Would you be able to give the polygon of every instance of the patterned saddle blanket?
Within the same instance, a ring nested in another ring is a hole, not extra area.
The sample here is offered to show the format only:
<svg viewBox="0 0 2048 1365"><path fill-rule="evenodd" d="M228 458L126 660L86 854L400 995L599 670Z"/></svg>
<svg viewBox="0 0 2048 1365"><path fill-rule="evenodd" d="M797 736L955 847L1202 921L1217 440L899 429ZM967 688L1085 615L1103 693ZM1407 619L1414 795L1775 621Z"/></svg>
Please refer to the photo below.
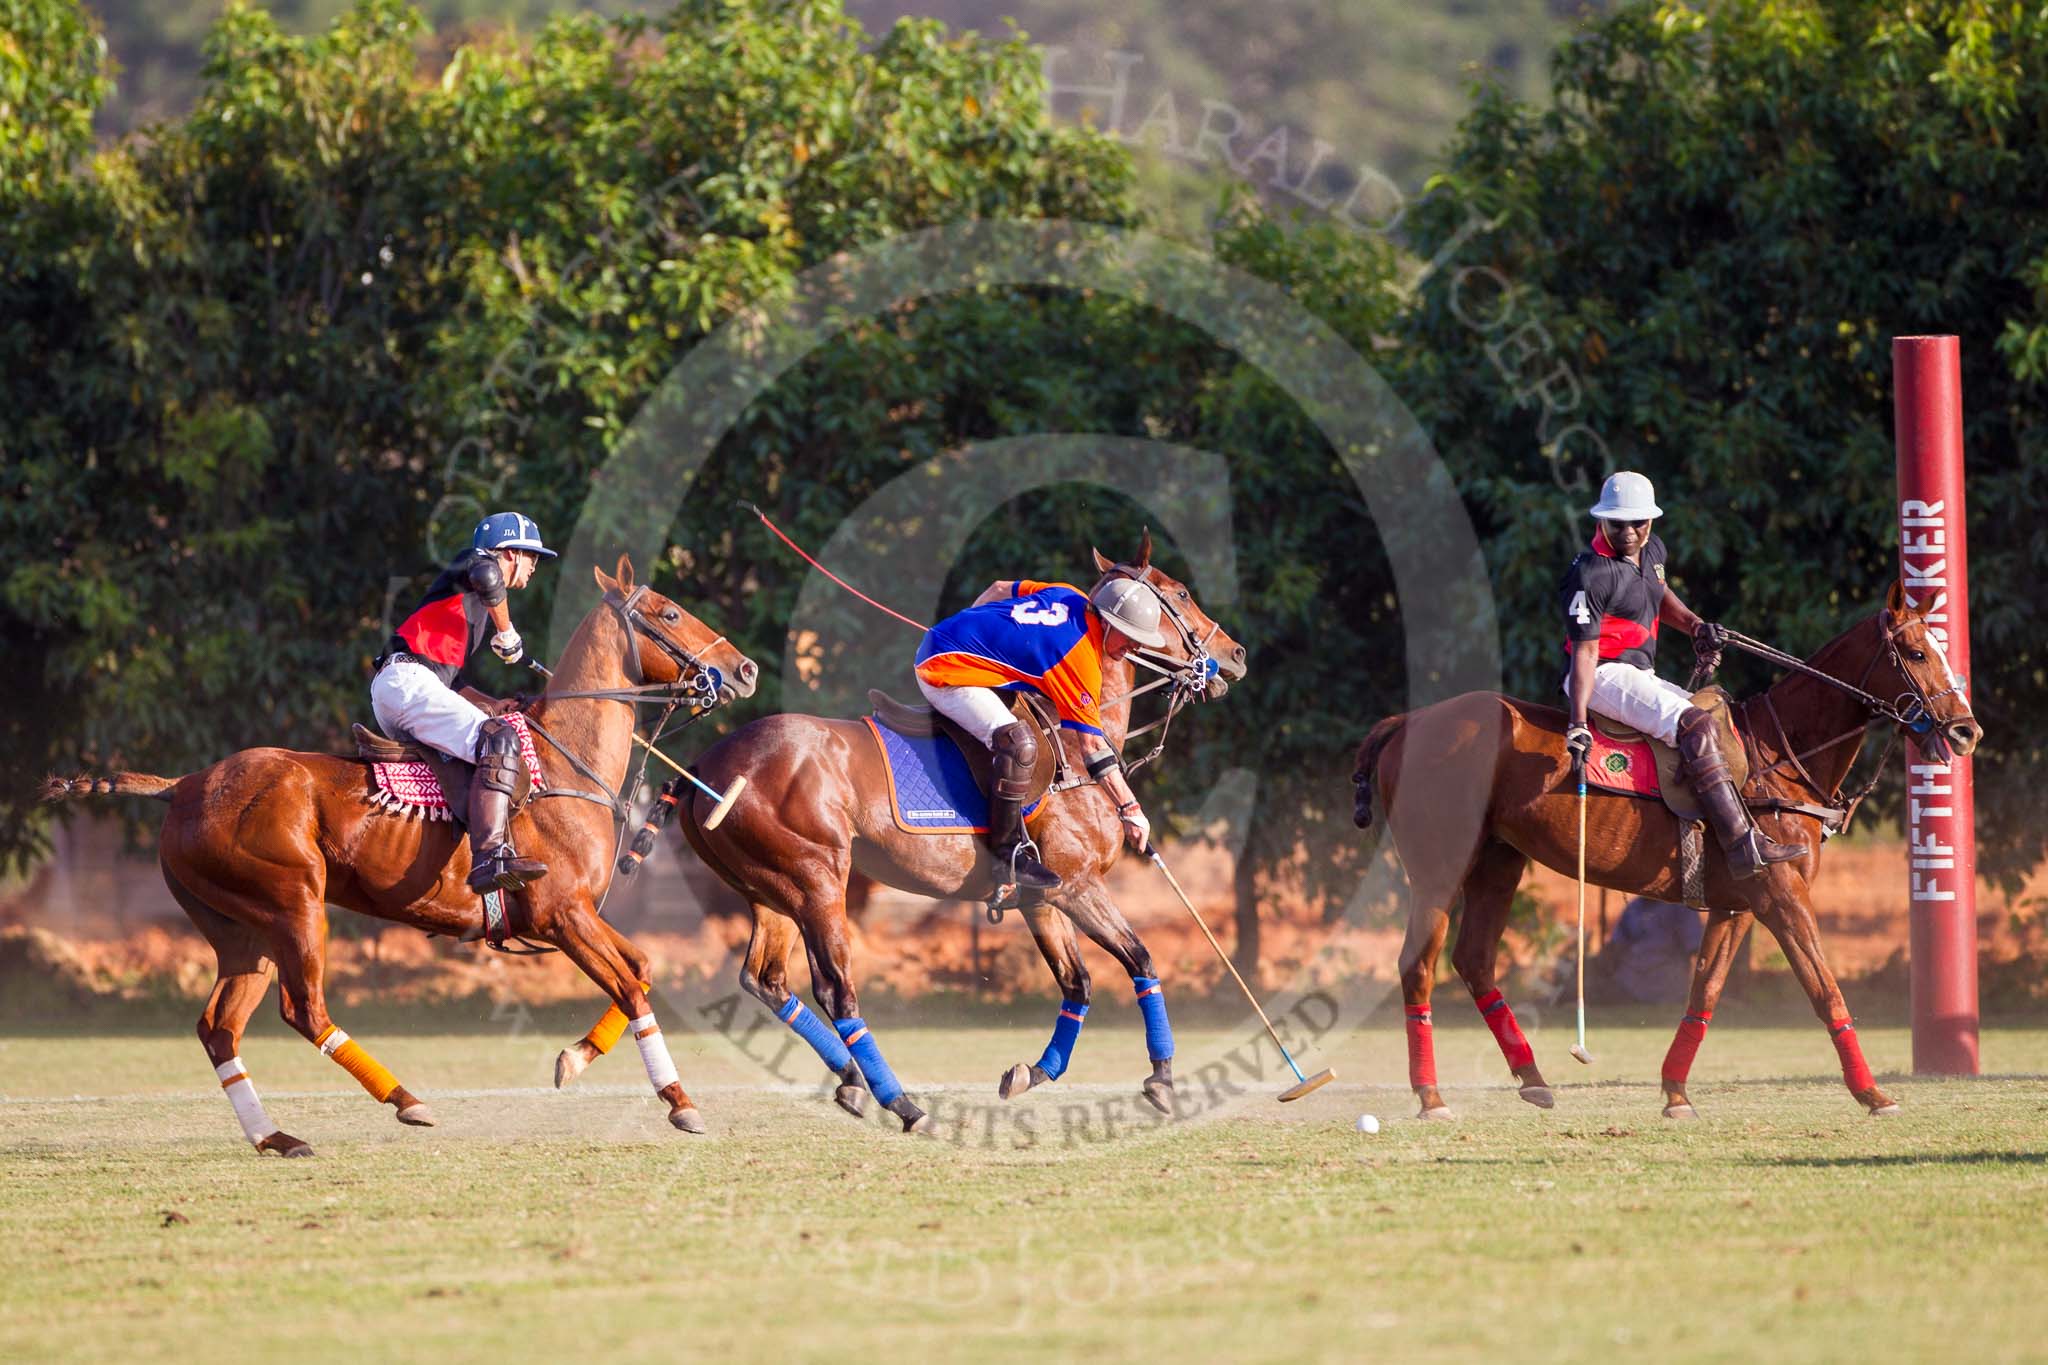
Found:
<svg viewBox="0 0 2048 1365"><path fill-rule="evenodd" d="M959 745L948 734L904 734L872 715L863 718L875 739L885 767L893 816L899 829L920 834L987 833L989 813L988 799ZM1027 821L1042 810L1046 801L1042 795L1025 809Z"/></svg>
<svg viewBox="0 0 2048 1365"><path fill-rule="evenodd" d="M417 817L429 820L462 820L466 814L466 794L461 809L453 809L436 766L418 755L418 748L381 740L357 726L357 739L371 770L371 804L402 817ZM535 792L544 786L536 745L523 714L511 711L505 717L518 732L521 754ZM371 755L408 755L388 757ZM378 740L374 745L364 740Z"/></svg>
<svg viewBox="0 0 2048 1365"><path fill-rule="evenodd" d="M1585 766L1588 787L1650 799L1661 799L1683 822L1703 820L1697 796L1680 772L1680 758L1675 748L1598 714L1592 716L1593 744ZM1710 714L1738 791L1742 790L1748 775L1747 751L1735 726L1730 698L1722 688L1712 685L1694 694L1693 703Z"/></svg>

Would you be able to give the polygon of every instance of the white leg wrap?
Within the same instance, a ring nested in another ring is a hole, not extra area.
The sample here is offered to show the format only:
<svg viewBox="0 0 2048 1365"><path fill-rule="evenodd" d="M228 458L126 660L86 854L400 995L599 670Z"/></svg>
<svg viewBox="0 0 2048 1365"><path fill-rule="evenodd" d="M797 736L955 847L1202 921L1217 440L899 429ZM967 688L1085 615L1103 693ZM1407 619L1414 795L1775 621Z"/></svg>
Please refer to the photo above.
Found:
<svg viewBox="0 0 2048 1365"><path fill-rule="evenodd" d="M245 1065L238 1056L217 1067L216 1072L246 1137L253 1145L280 1130L267 1117Z"/></svg>
<svg viewBox="0 0 2048 1365"><path fill-rule="evenodd" d="M650 1081L657 1092L679 1081L679 1074L652 1013L632 1020L630 1026L634 1034Z"/></svg>

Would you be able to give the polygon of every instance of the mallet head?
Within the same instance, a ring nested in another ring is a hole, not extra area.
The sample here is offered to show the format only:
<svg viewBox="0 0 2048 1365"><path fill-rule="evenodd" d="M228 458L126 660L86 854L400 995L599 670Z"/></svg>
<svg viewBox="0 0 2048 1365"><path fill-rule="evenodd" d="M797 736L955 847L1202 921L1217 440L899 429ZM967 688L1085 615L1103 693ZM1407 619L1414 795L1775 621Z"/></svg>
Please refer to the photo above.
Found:
<svg viewBox="0 0 2048 1365"><path fill-rule="evenodd" d="M1593 1062L1593 1058L1583 1045L1574 1043L1569 1050L1571 1056L1582 1064L1590 1066Z"/></svg>
<svg viewBox="0 0 2048 1365"><path fill-rule="evenodd" d="M1285 1103L1298 1099L1329 1083L1335 1079L1334 1070L1326 1069L1310 1076L1280 1094L1279 1101Z"/></svg>

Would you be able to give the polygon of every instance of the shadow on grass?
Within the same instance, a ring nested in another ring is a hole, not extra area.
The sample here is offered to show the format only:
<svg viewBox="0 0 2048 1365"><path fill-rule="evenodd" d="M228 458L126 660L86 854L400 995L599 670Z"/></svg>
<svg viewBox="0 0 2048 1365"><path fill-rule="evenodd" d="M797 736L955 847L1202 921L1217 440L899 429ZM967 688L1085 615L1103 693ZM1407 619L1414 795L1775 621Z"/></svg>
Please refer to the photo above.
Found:
<svg viewBox="0 0 2048 1365"><path fill-rule="evenodd" d="M1967 1152L1872 1155L1753 1157L1743 1159L1742 1164L1753 1166L1812 1168L2038 1165L2048 1164L2048 1151L2002 1151L1980 1150Z"/></svg>

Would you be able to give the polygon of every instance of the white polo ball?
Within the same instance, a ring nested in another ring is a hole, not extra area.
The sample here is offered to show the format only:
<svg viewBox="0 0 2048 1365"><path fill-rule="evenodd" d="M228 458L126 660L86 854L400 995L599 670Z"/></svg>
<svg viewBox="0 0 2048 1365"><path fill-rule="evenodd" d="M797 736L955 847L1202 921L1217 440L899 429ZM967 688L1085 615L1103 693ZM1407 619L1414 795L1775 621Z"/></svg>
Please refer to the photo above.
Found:
<svg viewBox="0 0 2048 1365"><path fill-rule="evenodd" d="M1357 1131L1367 1134L1376 1134L1380 1128L1380 1122L1376 1117L1368 1113L1360 1115L1355 1124Z"/></svg>

